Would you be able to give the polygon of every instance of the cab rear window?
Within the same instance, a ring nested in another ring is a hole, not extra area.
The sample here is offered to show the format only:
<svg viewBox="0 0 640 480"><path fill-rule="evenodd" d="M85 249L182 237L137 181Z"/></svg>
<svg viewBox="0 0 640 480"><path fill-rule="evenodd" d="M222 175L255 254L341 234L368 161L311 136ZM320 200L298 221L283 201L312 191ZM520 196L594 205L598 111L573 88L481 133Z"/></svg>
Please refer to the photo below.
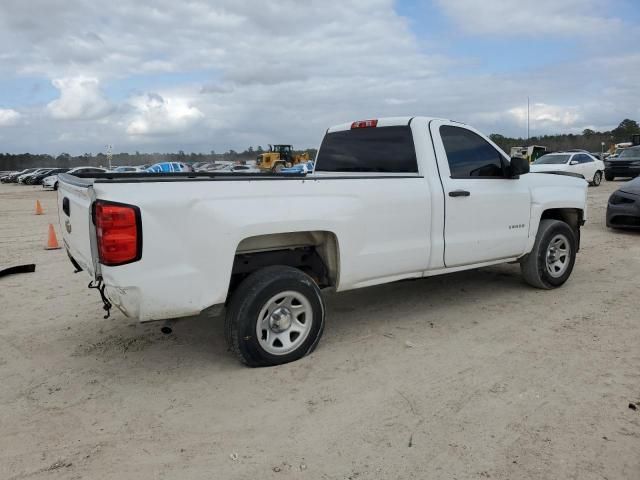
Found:
<svg viewBox="0 0 640 480"><path fill-rule="evenodd" d="M332 172L372 172L395 173L417 173L418 169L415 148L411 130L409 126L392 126L375 128L360 128L329 133L324 136L317 158L315 171Z"/></svg>

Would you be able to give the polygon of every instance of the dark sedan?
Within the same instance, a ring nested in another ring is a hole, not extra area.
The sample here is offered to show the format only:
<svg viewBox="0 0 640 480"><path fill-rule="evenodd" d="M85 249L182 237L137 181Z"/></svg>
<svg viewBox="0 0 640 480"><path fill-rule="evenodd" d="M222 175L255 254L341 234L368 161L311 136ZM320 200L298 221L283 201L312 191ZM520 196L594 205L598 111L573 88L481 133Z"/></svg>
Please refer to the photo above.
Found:
<svg viewBox="0 0 640 480"><path fill-rule="evenodd" d="M20 175L27 174L34 172L38 169L36 168L31 168L29 169L25 169L7 176L8 177L3 177L3 183L17 183L17 180Z"/></svg>
<svg viewBox="0 0 640 480"><path fill-rule="evenodd" d="M623 150L617 158L605 160L605 179L611 181L618 177L635 177L640 175L640 146L635 146Z"/></svg>
<svg viewBox="0 0 640 480"><path fill-rule="evenodd" d="M40 185L44 179L48 176L67 172L71 169L68 168L57 168L46 171L32 175L25 183L32 185Z"/></svg>
<svg viewBox="0 0 640 480"><path fill-rule="evenodd" d="M624 184L610 196L607 209L606 222L608 227L613 228L640 228L640 176L631 181Z"/></svg>

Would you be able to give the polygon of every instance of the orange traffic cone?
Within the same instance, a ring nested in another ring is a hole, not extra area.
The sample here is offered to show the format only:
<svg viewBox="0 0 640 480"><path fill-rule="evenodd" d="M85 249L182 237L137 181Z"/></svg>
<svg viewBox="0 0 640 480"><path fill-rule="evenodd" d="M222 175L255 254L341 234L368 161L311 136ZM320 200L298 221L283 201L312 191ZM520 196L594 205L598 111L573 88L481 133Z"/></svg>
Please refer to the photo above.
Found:
<svg viewBox="0 0 640 480"><path fill-rule="evenodd" d="M39 200L36 200L35 216L36 215L42 215L44 212Z"/></svg>
<svg viewBox="0 0 640 480"><path fill-rule="evenodd" d="M47 245L45 247L46 250L60 249L61 248L57 240L54 227L53 224L49 224L48 237Z"/></svg>

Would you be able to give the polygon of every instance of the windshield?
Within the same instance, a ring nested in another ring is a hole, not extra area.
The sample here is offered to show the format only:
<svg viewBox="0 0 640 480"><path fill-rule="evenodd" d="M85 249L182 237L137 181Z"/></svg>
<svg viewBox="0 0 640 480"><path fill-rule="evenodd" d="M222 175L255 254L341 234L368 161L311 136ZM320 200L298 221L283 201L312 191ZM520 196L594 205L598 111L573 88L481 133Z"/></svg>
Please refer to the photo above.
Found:
<svg viewBox="0 0 640 480"><path fill-rule="evenodd" d="M640 158L640 148L636 147L637 148L629 148L624 150L620 153L619 158L626 158L624 159L631 158Z"/></svg>
<svg viewBox="0 0 640 480"><path fill-rule="evenodd" d="M546 164L564 164L568 162L570 155L544 155L536 160L533 164L537 165Z"/></svg>

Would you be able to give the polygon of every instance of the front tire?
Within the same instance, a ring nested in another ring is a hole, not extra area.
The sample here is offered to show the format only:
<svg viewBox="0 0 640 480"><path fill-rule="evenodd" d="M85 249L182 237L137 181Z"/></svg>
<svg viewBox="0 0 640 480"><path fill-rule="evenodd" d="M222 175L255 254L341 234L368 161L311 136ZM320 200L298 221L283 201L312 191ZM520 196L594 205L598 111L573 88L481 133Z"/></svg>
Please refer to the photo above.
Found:
<svg viewBox="0 0 640 480"><path fill-rule="evenodd" d="M521 270L524 280L529 284L537 288L550 289L558 287L565 283L571 274L575 262L577 247L576 235L569 225L559 220L546 219L541 221L532 251L521 261Z"/></svg>
<svg viewBox="0 0 640 480"><path fill-rule="evenodd" d="M321 293L313 279L298 269L286 266L270 266L254 272L243 281L232 295L225 321L225 334L228 346L247 366L255 367L279 365L297 360L313 351L320 339L324 328L325 307Z"/></svg>
<svg viewBox="0 0 640 480"><path fill-rule="evenodd" d="M604 176L607 181L613 181L615 178L616 177L612 174L605 171L605 175Z"/></svg>
<svg viewBox="0 0 640 480"><path fill-rule="evenodd" d="M602 180L602 172L600 171L596 171L595 173L592 181L591 184L596 187L600 185Z"/></svg>

